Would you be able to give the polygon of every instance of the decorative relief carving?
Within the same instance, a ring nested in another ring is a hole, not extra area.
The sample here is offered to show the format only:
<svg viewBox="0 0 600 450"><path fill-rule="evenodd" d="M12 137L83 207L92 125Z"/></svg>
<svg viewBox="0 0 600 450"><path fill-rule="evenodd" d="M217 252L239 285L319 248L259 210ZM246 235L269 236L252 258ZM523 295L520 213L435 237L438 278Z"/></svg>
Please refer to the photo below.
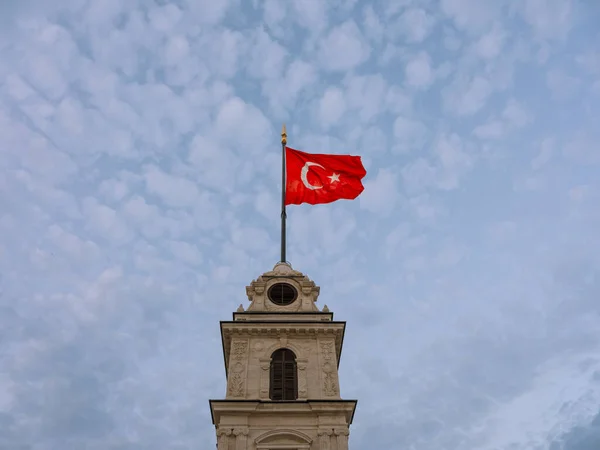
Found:
<svg viewBox="0 0 600 450"><path fill-rule="evenodd" d="M303 326L284 326L269 324L269 327L260 327L262 328L247 326L249 324L242 324L245 326L240 326L236 328L223 328L223 335L226 340L231 338L233 335L240 336L250 336L258 334L265 335L276 335L280 334L309 336L320 335L329 335L341 340L342 336L342 329L318 328L311 328Z"/></svg>
<svg viewBox="0 0 600 450"><path fill-rule="evenodd" d="M325 342L321 342L321 346L323 357L324 360L329 361L332 359L333 350L333 346L334 342L332 341L323 341Z"/></svg>
<svg viewBox="0 0 600 450"><path fill-rule="evenodd" d="M289 264L280 262L276 264L272 270L264 273L261 277L278 277L282 276L293 277L302 277L305 279L309 279L305 275L298 271L293 269Z"/></svg>
<svg viewBox="0 0 600 450"><path fill-rule="evenodd" d="M307 364L307 360L306 359L297 361L298 375L298 397L303 399L307 397L307 376L306 372Z"/></svg>
<svg viewBox="0 0 600 450"><path fill-rule="evenodd" d="M322 359L323 363L322 367L323 373L323 387L324 395L329 396L336 396L338 393L338 388L336 380L336 368L334 358L334 341L326 341L321 343Z"/></svg>
<svg viewBox="0 0 600 450"><path fill-rule="evenodd" d="M254 350L257 352L261 352L264 348L264 342L261 340L259 340L255 342L254 346Z"/></svg>
<svg viewBox="0 0 600 450"><path fill-rule="evenodd" d="M260 378L260 398L265 399L269 398L269 381L270 373L269 375L270 365L270 359L266 358L259 359L261 371Z"/></svg>
<svg viewBox="0 0 600 450"><path fill-rule="evenodd" d="M301 348L304 355L305 356L307 357L313 350L313 345L307 344L309 345L303 345Z"/></svg>
<svg viewBox="0 0 600 450"><path fill-rule="evenodd" d="M244 384L245 358L248 348L248 341L234 341L232 344L232 348L230 372L231 375L229 381L229 395L236 397L242 397L244 394Z"/></svg>
<svg viewBox="0 0 600 450"><path fill-rule="evenodd" d="M288 305L277 305L269 301L264 301L264 307L266 311L283 312L285 311L290 312L295 312L300 310L302 305L302 301L295 301Z"/></svg>

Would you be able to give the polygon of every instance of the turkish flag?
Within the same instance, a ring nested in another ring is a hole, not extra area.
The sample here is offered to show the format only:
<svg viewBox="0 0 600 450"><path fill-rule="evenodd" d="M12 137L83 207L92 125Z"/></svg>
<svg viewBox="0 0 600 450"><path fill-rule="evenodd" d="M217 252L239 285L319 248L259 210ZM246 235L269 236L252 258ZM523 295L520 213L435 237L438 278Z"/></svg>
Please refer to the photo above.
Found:
<svg viewBox="0 0 600 450"><path fill-rule="evenodd" d="M361 179L367 174L359 156L323 154L311 154L286 147L286 186L285 205L306 203L313 204L320 204L329 203L341 199L355 199L364 189Z"/></svg>

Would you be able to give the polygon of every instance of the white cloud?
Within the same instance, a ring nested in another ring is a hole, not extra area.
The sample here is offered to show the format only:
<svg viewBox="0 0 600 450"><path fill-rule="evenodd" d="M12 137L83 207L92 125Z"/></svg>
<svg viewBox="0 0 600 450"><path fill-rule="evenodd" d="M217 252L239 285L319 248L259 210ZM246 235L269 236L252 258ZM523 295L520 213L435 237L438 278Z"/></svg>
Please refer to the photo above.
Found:
<svg viewBox="0 0 600 450"><path fill-rule="evenodd" d="M128 184L120 180L114 179L109 179L101 182L99 186L99 193L104 196L113 201L119 201L125 197L129 191Z"/></svg>
<svg viewBox="0 0 600 450"><path fill-rule="evenodd" d="M412 110L412 99L406 91L400 87L392 84L386 94L385 103L389 111L393 114L406 114Z"/></svg>
<svg viewBox="0 0 600 450"><path fill-rule="evenodd" d="M86 228L100 237L110 242L116 242L121 243L129 241L133 238L131 231L119 217L115 210L98 202L94 198L88 197L83 200L83 211L86 218Z"/></svg>
<svg viewBox="0 0 600 450"><path fill-rule="evenodd" d="M364 181L365 190L359 198L361 208L382 216L389 216L394 210L399 199L398 183L396 174L391 169L380 169L374 177L370 177Z"/></svg>
<svg viewBox="0 0 600 450"><path fill-rule="evenodd" d="M485 139L499 139L504 135L505 131L505 126L503 122L496 120L494 120L484 124L476 127L473 132L477 137Z"/></svg>
<svg viewBox="0 0 600 450"><path fill-rule="evenodd" d="M424 158L419 158L414 161L406 165L401 171L404 186L408 191L417 192L427 188L434 183L436 172L435 168Z"/></svg>
<svg viewBox="0 0 600 450"><path fill-rule="evenodd" d="M212 25L216 24L222 20L230 8L239 2L232 0L224 0L216 2L209 0L197 0L191 1L185 0L185 6L195 18L197 18L199 23L203 24Z"/></svg>
<svg viewBox="0 0 600 450"><path fill-rule="evenodd" d="M310 86L317 80L317 71L312 65L302 60L295 60L290 63L285 71L285 75L278 79L270 79L263 84L263 92L267 96L270 106L274 109L274 113L278 115L283 115L286 111L295 109L299 96Z"/></svg>
<svg viewBox="0 0 600 450"><path fill-rule="evenodd" d="M565 143L563 150L563 154L572 161L580 164L589 165L594 165L600 163L600 147L599 140L600 134L596 129L594 132L590 132L579 130Z"/></svg>
<svg viewBox="0 0 600 450"><path fill-rule="evenodd" d="M156 166L150 165L145 168L144 176L147 192L157 195L168 205L174 207L184 207L192 205L199 192L196 184L186 178L174 176L170 174L166 173Z"/></svg>
<svg viewBox="0 0 600 450"><path fill-rule="evenodd" d="M564 0L526 0L521 4L519 9L524 19L531 27L535 35L539 39L562 39L566 37L572 25L572 16L573 10L572 3Z"/></svg>
<svg viewBox="0 0 600 450"><path fill-rule="evenodd" d="M175 257L184 262L191 265L195 266L202 262L202 256L196 247L187 242L181 241L170 241L166 244Z"/></svg>
<svg viewBox="0 0 600 450"><path fill-rule="evenodd" d="M435 153L439 161L441 170L438 175L437 184L441 189L450 190L458 187L460 178L473 166L473 159L465 149L465 145L462 140L456 133L448 135L443 135L439 137L434 148Z"/></svg>
<svg viewBox="0 0 600 450"><path fill-rule="evenodd" d="M219 145L212 140L201 135L196 135L191 142L188 159L194 167L195 178L199 184L206 186L218 191L230 192L235 189L236 179L239 175L239 163L235 154L227 148Z"/></svg>
<svg viewBox="0 0 600 450"><path fill-rule="evenodd" d="M218 111L214 126L214 133L223 142L241 149L242 147L244 152L257 153L271 141L269 140L274 134L268 121L262 112L253 105L245 102L237 96L224 102Z"/></svg>
<svg viewBox="0 0 600 450"><path fill-rule="evenodd" d="M394 144L393 149L398 152L404 152L420 150L423 145L425 144L427 136L427 130L424 124L419 121L400 116L395 119L393 126Z"/></svg>
<svg viewBox="0 0 600 450"><path fill-rule="evenodd" d="M347 88L345 95L346 100L349 106L358 111L360 117L363 122L371 122L384 112L385 107L385 103L389 98L389 90L385 79L380 75L370 75L368 76L351 76L345 79L344 83Z"/></svg>
<svg viewBox="0 0 600 450"><path fill-rule="evenodd" d="M419 88L426 88L430 86L434 79L434 75L429 55L425 52L422 52L417 55L408 61L405 70L405 74L408 85Z"/></svg>
<svg viewBox="0 0 600 450"><path fill-rule="evenodd" d="M484 77L477 75L470 79L457 78L454 84L448 87L444 95L445 107L451 112L458 115L471 115L477 112L484 107L493 91L491 83Z"/></svg>
<svg viewBox="0 0 600 450"><path fill-rule="evenodd" d="M319 116L322 124L326 129L339 122L346 109L346 103L344 93L338 88L329 88L320 99L319 104Z"/></svg>
<svg viewBox="0 0 600 450"><path fill-rule="evenodd" d="M320 41L319 52L319 56L320 62L323 68L329 71L345 71L350 70L362 64L369 58L371 51L369 44L364 39L360 30L354 21L349 20L334 28Z"/></svg>
<svg viewBox="0 0 600 450"><path fill-rule="evenodd" d="M328 5L324 2L316 2L309 0L293 0L294 17L298 22L299 24L313 32L317 32L326 27L328 21L327 14Z"/></svg>
<svg viewBox="0 0 600 450"><path fill-rule="evenodd" d="M502 52L506 38L506 33L498 27L494 27L492 30L480 37L478 41L474 45L474 52L480 57L486 59L494 59Z"/></svg>
<svg viewBox="0 0 600 450"><path fill-rule="evenodd" d="M457 27L472 32L481 31L498 17L504 2L500 1L492 3L485 4L477 0L441 0L441 5L442 11L452 19Z"/></svg>
<svg viewBox="0 0 600 450"><path fill-rule="evenodd" d="M581 83L579 79L563 72L565 71L558 69L553 69L548 72L546 76L546 83L552 94L555 99L563 101L572 99L580 90Z"/></svg>
<svg viewBox="0 0 600 450"><path fill-rule="evenodd" d="M362 139L361 142L360 147L365 154L370 154L374 153L378 154L385 153L389 150L389 145L387 136L385 132L379 128L374 126L370 126L362 135Z"/></svg>
<svg viewBox="0 0 600 450"><path fill-rule="evenodd" d="M211 70L215 74L225 78L233 78L239 69L241 57L245 54L247 41L241 33L227 29L217 31L214 35L205 35L200 42L202 53L206 55L204 62Z"/></svg>
<svg viewBox="0 0 600 450"><path fill-rule="evenodd" d="M403 31L407 37L409 42L420 42L426 39L433 29L434 21L433 17L424 10L420 8L411 8L402 13L398 24L402 27Z"/></svg>
<svg viewBox="0 0 600 450"><path fill-rule="evenodd" d="M284 47L271 38L263 29L258 29L253 44L252 42L249 70L250 74L259 78L280 78L283 70L287 53Z"/></svg>
<svg viewBox="0 0 600 450"><path fill-rule="evenodd" d="M372 5L366 5L363 11L363 27L365 31L365 35L371 40L379 44L383 38L383 32L384 28L380 19L376 12L374 10Z"/></svg>
<svg viewBox="0 0 600 450"><path fill-rule="evenodd" d="M522 127L530 123L532 119L530 115L522 105L517 100L513 99L509 99L502 114L505 119L513 126L518 127Z"/></svg>

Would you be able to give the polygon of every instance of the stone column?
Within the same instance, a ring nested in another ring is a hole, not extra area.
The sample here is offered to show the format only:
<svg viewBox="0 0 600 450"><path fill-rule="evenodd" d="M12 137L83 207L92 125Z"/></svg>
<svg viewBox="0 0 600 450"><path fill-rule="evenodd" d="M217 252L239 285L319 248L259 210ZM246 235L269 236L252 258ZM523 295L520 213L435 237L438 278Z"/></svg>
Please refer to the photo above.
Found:
<svg viewBox="0 0 600 450"><path fill-rule="evenodd" d="M331 448L331 443L332 439L331 438L333 434L333 430L331 429L319 429L317 435L318 433L319 446L319 450L336 450Z"/></svg>
<svg viewBox="0 0 600 450"><path fill-rule="evenodd" d="M337 445L337 449L335 450L348 450L348 448L349 430L345 428L337 428L334 430L334 434L336 439Z"/></svg>
<svg viewBox="0 0 600 450"><path fill-rule="evenodd" d="M236 442L235 449L238 450L247 450L247 437L249 433L249 429L246 427L238 427L233 430L233 433L236 437Z"/></svg>

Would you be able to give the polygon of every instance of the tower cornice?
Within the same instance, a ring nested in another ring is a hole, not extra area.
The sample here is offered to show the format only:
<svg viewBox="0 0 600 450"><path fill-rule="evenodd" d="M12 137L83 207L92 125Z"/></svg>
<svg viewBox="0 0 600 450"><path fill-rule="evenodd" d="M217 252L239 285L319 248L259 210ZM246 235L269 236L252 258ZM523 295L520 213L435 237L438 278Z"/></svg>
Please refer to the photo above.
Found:
<svg viewBox="0 0 600 450"><path fill-rule="evenodd" d="M337 399L333 400L315 399L288 401L252 400L222 399L224 400L209 400L211 412L211 417L213 424L220 423L220 418L221 414L234 413L246 415L253 413L269 415L285 412L301 415L309 415L316 414L323 415L344 411L347 426L352 424L357 403L357 400L348 400Z"/></svg>

